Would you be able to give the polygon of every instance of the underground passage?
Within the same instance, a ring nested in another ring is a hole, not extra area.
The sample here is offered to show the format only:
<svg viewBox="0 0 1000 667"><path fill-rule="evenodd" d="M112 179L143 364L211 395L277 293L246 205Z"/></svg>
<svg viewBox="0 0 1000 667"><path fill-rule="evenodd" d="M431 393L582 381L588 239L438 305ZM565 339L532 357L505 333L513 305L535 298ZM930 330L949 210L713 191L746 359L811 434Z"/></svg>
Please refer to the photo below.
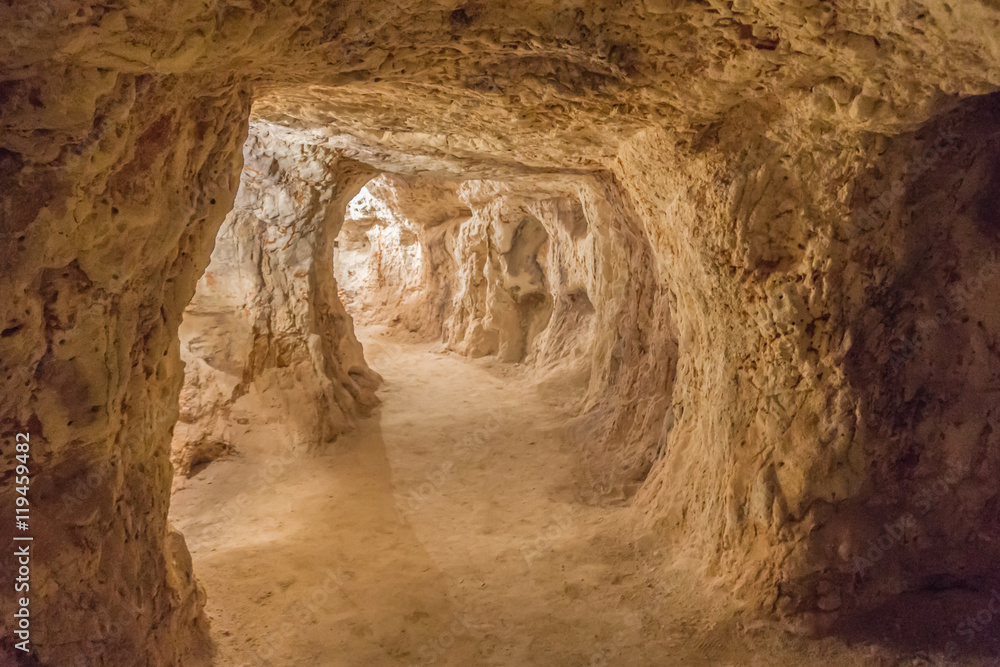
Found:
<svg viewBox="0 0 1000 667"><path fill-rule="evenodd" d="M752 0L335 3L325 0L0 4L0 453L0 615L0 663L14 666L384 666L1000 665L1000 5L995 0L863 2Z"/></svg>

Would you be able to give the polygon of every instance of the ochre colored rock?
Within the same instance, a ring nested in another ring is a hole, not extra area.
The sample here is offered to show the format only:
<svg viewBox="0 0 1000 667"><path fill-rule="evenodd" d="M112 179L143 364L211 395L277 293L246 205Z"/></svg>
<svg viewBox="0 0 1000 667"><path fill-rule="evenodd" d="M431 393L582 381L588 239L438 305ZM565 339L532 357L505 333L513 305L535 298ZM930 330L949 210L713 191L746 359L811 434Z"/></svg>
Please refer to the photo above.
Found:
<svg viewBox="0 0 1000 667"><path fill-rule="evenodd" d="M328 150L281 141L255 128L244 148L243 183L230 214L222 225L211 261L188 308L181 330L182 357L187 367L181 399L181 417L174 434L172 459L178 473L189 474L193 465L209 461L228 450L234 403L249 393L260 394L289 432L296 449L310 449L332 440L378 403L374 393L380 378L367 367L349 317L338 299L331 261L333 239L341 229L346 203L373 173L371 169Z"/></svg>
<svg viewBox="0 0 1000 667"><path fill-rule="evenodd" d="M0 5L0 285L0 420L4 445L0 507L13 507L11 443L17 431L31 432L33 521L32 658L37 664L200 664L205 628L184 542L167 525L174 426L181 415L175 460L181 470L225 447L225 413L254 392L286 402L303 448L327 441L374 405L375 385L339 300L330 260L345 205L378 170L465 182L441 209L445 222L412 231L438 252L452 239L454 289L441 332L460 351L536 363L577 358L589 374L582 455L634 490L653 539L682 542L756 608L813 619L816 626L906 590L987 581L998 571L999 423L997 169L1000 6L993 0L874 3L762 0L607 3L248 2L197 3L128 0L112 5L19 2ZM8 639L14 599L0 596L0 628ZM183 346L177 331L200 278L204 293L192 305ZM242 144L254 123L238 199ZM179 414L184 356L190 371ZM246 273L206 270L210 260ZM586 330L581 338L558 333L569 326Z"/></svg>

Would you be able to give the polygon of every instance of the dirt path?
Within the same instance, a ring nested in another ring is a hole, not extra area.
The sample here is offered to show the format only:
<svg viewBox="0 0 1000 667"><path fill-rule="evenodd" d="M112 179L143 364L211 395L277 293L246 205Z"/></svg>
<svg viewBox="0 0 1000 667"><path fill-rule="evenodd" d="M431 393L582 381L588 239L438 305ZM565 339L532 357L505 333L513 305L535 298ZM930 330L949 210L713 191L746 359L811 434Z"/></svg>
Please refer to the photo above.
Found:
<svg viewBox="0 0 1000 667"><path fill-rule="evenodd" d="M732 610L702 589L677 558L628 541L629 509L579 503L580 490L573 480L573 443L565 440L563 411L555 399L543 397L515 368L438 352L439 346L401 343L374 329L360 331L371 365L385 377L381 412L322 455L301 457L284 454L280 424L251 427L237 437L238 454L210 465L173 496L172 520L187 538L199 579L205 585L218 665L368 666L426 664L451 665L620 665L877 664L825 643L805 643L765 627L749 633L740 628Z"/></svg>

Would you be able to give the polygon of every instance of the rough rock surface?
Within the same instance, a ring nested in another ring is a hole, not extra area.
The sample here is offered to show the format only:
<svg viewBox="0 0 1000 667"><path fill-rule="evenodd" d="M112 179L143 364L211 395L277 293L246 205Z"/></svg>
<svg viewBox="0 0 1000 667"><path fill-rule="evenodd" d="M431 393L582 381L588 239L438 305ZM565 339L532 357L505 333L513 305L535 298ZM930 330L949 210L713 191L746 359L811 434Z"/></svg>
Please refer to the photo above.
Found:
<svg viewBox="0 0 1000 667"><path fill-rule="evenodd" d="M843 144L791 146L762 138L753 141L720 128L718 138L683 165L660 131L640 134L623 150L619 174L639 205L657 256L669 269L680 350L673 400L675 419L664 458L657 462L639 500L663 528L717 550L721 573L737 573L752 599L767 599L780 611L806 611L810 627L829 628L842 604L870 602L891 594L941 586L979 586L995 576L996 550L992 537L997 490L982 475L996 464L997 442L989 422L998 368L994 342L999 332L979 304L989 296L997 250L991 176L997 127L995 99L988 98L918 132L891 140L870 136ZM907 529L888 544L881 537L902 521ZM934 311L939 321L919 331ZM689 482L686 489L675 484L678 474Z"/></svg>
<svg viewBox="0 0 1000 667"><path fill-rule="evenodd" d="M453 228L472 214L458 198L458 183L424 176L407 176L383 174L369 182L349 205L344 224L338 237L334 258L334 269L343 302L358 324L388 323L431 338L440 337L450 304L456 267L449 247Z"/></svg>
<svg viewBox="0 0 1000 667"><path fill-rule="evenodd" d="M458 183L434 178L384 174L367 185L364 194L352 203L342 234L335 269L350 311L360 323L402 327L427 339L441 339L451 349L472 357L494 355L505 362L530 364L538 381L556 387L564 396L581 396L581 457L592 487L607 495L633 491L648 471L666 423L678 348L665 293L661 288L636 216L623 207L608 179L589 176L555 176L507 181L473 180Z"/></svg>
<svg viewBox="0 0 1000 667"><path fill-rule="evenodd" d="M196 464L209 461L228 450L227 426L234 417L235 402L249 393L256 394L254 421L265 422L267 417L258 413L262 405L269 406L274 418L283 420L297 449L308 449L330 441L378 403L373 391L379 380L365 362L350 319L339 299L330 260L333 238L339 233L347 202L372 174L371 169L320 148L274 140L265 129L255 127L245 146L242 184L233 208L223 224L210 263L185 314L181 337L186 382L180 398L181 417L174 434L172 457L177 472L187 475Z"/></svg>
<svg viewBox="0 0 1000 667"><path fill-rule="evenodd" d="M114 5L15 3L0 7L0 222L3 296L0 302L0 416L5 444L20 430L32 431L34 537L46 545L33 562L34 663L116 664L120 655L143 655L150 664L184 664L199 606L182 541L168 530L169 446L182 379L178 325L235 194L240 148L251 115L287 128L286 144L307 143L328 152L343 205L366 178L340 155L386 169L494 179L592 171L628 242L616 271L645 265L655 280L627 278L629 320L607 349L637 409L606 429L624 449L649 436L660 453L638 497L661 536L683 540L755 603L812 614L813 625L906 589L978 585L996 571L997 438L996 99L968 100L1000 86L1000 8L994 0L788 3L783 0L505 3L169 3L132 0ZM261 308L250 367L260 381L290 352L292 370L326 409L365 402L350 391L351 354L331 276L324 268L309 279L277 272L281 297L312 294L313 306ZM316 251L329 264L331 226L312 223L311 237L280 264L310 266ZM676 330L677 379L646 355ZM872 554L885 522L912 513L904 539ZM4 458L0 506L12 507L12 459ZM661 427L643 422L647 402L658 404L670 396ZM14 600L0 599L5 639ZM283 342L282 331L296 331L310 338Z"/></svg>
<svg viewBox="0 0 1000 667"><path fill-rule="evenodd" d="M208 262L214 237L235 196L250 97L244 86L213 77L180 80L124 74L102 75L103 89L93 90L94 78L67 71L46 79L46 90L90 92L90 109L70 103L73 112L16 116L16 96L5 95L3 122L3 277L0 416L4 442L2 503L14 507L14 458L6 455L16 432L31 433L31 533L37 545L31 579L32 660L43 665L118 664L116 656L143 654L150 664L179 664L205 630L184 539L166 526L172 468L167 454L183 375L176 327ZM0 597L4 650L9 651L14 595ZM6 521L0 535L9 545L14 522ZM4 569L3 587L13 591L12 570Z"/></svg>

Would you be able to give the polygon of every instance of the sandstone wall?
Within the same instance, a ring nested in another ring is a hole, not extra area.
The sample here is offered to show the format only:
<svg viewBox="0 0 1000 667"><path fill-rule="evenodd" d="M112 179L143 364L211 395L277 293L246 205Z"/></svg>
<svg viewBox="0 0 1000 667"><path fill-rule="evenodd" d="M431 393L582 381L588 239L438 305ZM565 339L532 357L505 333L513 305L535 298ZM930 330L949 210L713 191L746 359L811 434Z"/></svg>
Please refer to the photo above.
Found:
<svg viewBox="0 0 1000 667"><path fill-rule="evenodd" d="M176 397L183 380L177 333L182 313L208 261L215 235L235 195L250 103L248 88L217 76L175 78L70 70L7 87L3 105L2 198L3 274L0 416L5 444L0 502L14 508L13 457L5 456L16 432L31 433L31 532L35 547L30 591L34 663L57 665L118 665L122 654L140 653L152 664L178 664L204 632L201 592L196 587L183 537L167 528L167 512L171 475L168 445L178 414ZM9 655L14 597L5 593L0 600L5 655ZM12 520L0 526L0 538L11 545ZM73 112L50 105L57 96L66 96ZM0 585L13 591L12 572L5 570ZM48 115L26 102L38 94Z"/></svg>
<svg viewBox="0 0 1000 667"><path fill-rule="evenodd" d="M449 344L469 355L495 354L504 361L529 363L537 378L568 398L579 396L577 438L585 481L581 488L588 501L633 494L643 480L669 426L669 408L677 359L677 346L668 297L639 222L613 178L606 174L586 177L559 175L511 181L468 181L459 191L474 216L457 231L453 244L459 279L446 328Z"/></svg>
<svg viewBox="0 0 1000 667"><path fill-rule="evenodd" d="M187 377L181 397L181 415L172 446L172 459L178 472L187 474L196 463L208 461L230 448L228 430L235 402L249 393L257 394L255 423L280 419L295 447L309 450L334 439L379 402L373 392L380 379L366 365L349 316L338 298L331 260L334 240L344 219L346 204L374 173L369 167L339 157L337 153L272 137L264 126L254 126L244 148L243 176L233 209L223 223L210 263L185 314L181 342ZM270 408L270 416L259 413L262 406Z"/></svg>
<svg viewBox="0 0 1000 667"><path fill-rule="evenodd" d="M641 492L640 504L661 532L716 553L713 570L733 579L750 599L767 599L780 613L802 612L808 629L829 629L842 605L867 604L903 591L944 586L978 586L995 577L996 549L990 538L997 489L986 490L983 475L995 465L997 443L990 423L996 388L995 321L980 306L996 276L990 267L996 251L994 192L986 186L995 170L995 105L989 100L969 104L942 121L891 141L861 132L826 144L789 137L747 141L745 133L731 134L725 126L695 153L677 154L657 131L640 134L622 153L620 175L646 227L674 297L680 356L672 403L675 419L664 453Z"/></svg>

